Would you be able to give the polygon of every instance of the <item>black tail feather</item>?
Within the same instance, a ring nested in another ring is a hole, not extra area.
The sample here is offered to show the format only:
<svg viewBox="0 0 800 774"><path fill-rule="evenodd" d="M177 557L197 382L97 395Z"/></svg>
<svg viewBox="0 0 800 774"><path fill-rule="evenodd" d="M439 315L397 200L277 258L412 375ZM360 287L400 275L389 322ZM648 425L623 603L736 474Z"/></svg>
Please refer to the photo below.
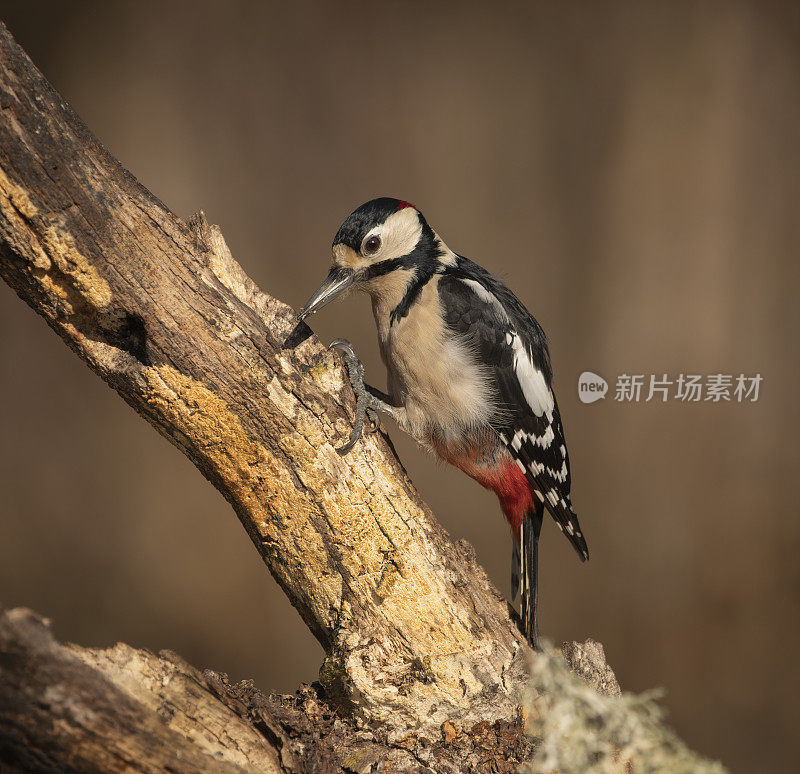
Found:
<svg viewBox="0 0 800 774"><path fill-rule="evenodd" d="M521 565L521 555L520 546L516 539L512 539L512 555L511 578L511 601L515 601L519 591L522 570Z"/></svg>
<svg viewBox="0 0 800 774"><path fill-rule="evenodd" d="M541 530L543 515L543 507L539 504L527 513L521 524L520 531L520 539L519 582L521 598L521 614L524 631L528 640L535 649L540 649L538 625L538 543Z"/></svg>

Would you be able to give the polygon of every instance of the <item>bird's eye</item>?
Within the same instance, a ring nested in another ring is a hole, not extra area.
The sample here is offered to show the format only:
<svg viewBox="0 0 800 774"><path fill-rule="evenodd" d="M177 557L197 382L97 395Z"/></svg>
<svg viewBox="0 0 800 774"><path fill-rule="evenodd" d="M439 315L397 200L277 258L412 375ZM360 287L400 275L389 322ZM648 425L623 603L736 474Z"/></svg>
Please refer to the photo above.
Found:
<svg viewBox="0 0 800 774"><path fill-rule="evenodd" d="M371 255L376 253L380 249L381 245L381 239L377 236L373 235L365 240L363 247L363 253L366 255Z"/></svg>

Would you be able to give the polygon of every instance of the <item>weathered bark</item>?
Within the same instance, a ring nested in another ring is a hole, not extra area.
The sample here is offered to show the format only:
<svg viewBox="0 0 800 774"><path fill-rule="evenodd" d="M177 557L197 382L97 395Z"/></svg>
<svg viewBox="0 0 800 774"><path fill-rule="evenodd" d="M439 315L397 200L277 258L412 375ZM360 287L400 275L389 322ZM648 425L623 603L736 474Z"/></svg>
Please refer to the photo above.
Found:
<svg viewBox="0 0 800 774"><path fill-rule="evenodd" d="M267 565L326 651L319 689L305 686L296 697L266 697L247 682L229 686L225 676L193 669L173 653L152 654L123 645L99 651L56 643L43 619L26 610L0 611L0 765L3 771L165 771L368 772L372 771L509 772L531 758L535 744L526 731L544 738L532 771L585 770L604 758L603 771L630 771L634 762L663 771L723 771L693 755L655 719L659 713L623 696L597 642L567 643L561 654L583 683L567 672L560 657L532 654L467 543L453 544L418 496L384 435L368 436L344 459L333 449L349 432L353 411L351 392L338 361L313 337L291 352L280 349L295 320L292 309L258 290L234 261L219 231L198 214L188 225L172 214L113 159L55 93L0 23L0 275L82 359L158 430L186 454L232 505ZM517 704L522 700L530 712L527 730ZM530 675L528 697L520 696Z"/></svg>
<svg viewBox="0 0 800 774"><path fill-rule="evenodd" d="M103 148L2 28L0 32L0 276L46 321L80 357L150 423L187 455L232 505L265 562L326 652L320 676L326 692L363 723L379 724L390 734L438 729L443 721L456 718L463 724L513 718L530 651L510 617L508 607L476 562L468 544L454 545L417 494L383 434L370 435L343 459L333 449L348 433L352 417L352 394L337 359L313 337L291 352L280 349L295 320L291 308L258 290L231 256L219 230L199 215L188 225L167 210Z"/></svg>
<svg viewBox="0 0 800 774"><path fill-rule="evenodd" d="M18 609L0 614L0 769L10 765L22 771L105 771L180 772L215 771L229 773L252 769L280 773L280 737L272 744L210 692L204 676L171 653L160 657L122 645L103 651L60 645L52 636L45 621L28 610Z"/></svg>
<svg viewBox="0 0 800 774"><path fill-rule="evenodd" d="M294 696L265 696L249 683L229 684L225 675L194 669L170 651L157 655L122 644L102 650L59 644L52 635L47 622L28 609L0 612L0 771L102 772L123 770L145 772L256 772L290 774L336 774L376 771L420 771L427 764L442 774L482 771L509 774L530 758L535 745L527 735L521 718L463 729L448 721L434 738L425 739L414 733L390 742L379 730L361 730L346 718L338 716L312 686L305 686Z"/></svg>

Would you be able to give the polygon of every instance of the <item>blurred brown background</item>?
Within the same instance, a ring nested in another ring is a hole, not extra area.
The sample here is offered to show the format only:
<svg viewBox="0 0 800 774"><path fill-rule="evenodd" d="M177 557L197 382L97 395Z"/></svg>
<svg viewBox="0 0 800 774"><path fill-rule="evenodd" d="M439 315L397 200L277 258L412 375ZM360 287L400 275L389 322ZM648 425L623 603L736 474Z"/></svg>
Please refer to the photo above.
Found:
<svg viewBox="0 0 800 774"><path fill-rule="evenodd" d="M331 236L353 207L377 195L393 195L416 202L449 245L504 276L548 330L573 466L574 496L593 555L583 567L551 524L544 529L542 628L551 639L601 639L624 688L664 687L672 724L690 744L739 771L796 771L800 630L797 292L800 285L800 12L791 6L752 2L459 4L403 3L3 3L1 15L40 68L109 149L149 188L183 218L200 208L221 227L236 257L262 288L299 307L326 273ZM191 661L286 692L315 677L322 652L263 567L229 507L193 467L108 389L3 284L0 290L0 601L28 605L54 618L57 633L85 644L104 645L120 640L155 649L173 648ZM510 541L495 499L457 472L442 469L392 427L392 436L417 485L451 533L471 540L498 587L508 592ZM761 399L756 404L622 404L612 401L614 379L621 373L762 373ZM357 298L321 313L312 323L323 338L351 337L376 383L383 383L368 302ZM610 398L589 406L577 401L576 376L589 368L611 382Z"/></svg>

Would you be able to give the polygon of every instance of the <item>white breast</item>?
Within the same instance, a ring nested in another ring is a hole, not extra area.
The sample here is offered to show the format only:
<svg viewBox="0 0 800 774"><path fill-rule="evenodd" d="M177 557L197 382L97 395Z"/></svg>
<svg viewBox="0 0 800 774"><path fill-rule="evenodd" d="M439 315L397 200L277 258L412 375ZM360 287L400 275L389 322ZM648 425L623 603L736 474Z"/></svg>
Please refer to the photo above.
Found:
<svg viewBox="0 0 800 774"><path fill-rule="evenodd" d="M442 439L454 439L487 424L493 413L493 402L489 382L467 345L447 330L442 317L438 293L438 279L436 275L424 288L406 316L390 326L387 320L377 320L382 355L387 366L389 390L406 408L406 430L420 441L429 441L433 434Z"/></svg>

